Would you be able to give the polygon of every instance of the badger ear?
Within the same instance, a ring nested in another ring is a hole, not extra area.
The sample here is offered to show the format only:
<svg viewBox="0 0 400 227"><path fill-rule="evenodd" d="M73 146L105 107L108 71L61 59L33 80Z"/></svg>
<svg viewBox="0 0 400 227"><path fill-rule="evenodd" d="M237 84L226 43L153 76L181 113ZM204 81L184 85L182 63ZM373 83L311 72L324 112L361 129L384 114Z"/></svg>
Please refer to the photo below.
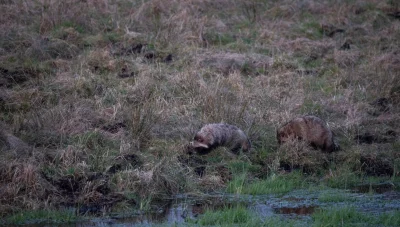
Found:
<svg viewBox="0 0 400 227"><path fill-rule="evenodd" d="M288 136L289 135L285 132L281 131L281 133L280 131L277 137L279 145L280 144L281 144L287 140Z"/></svg>

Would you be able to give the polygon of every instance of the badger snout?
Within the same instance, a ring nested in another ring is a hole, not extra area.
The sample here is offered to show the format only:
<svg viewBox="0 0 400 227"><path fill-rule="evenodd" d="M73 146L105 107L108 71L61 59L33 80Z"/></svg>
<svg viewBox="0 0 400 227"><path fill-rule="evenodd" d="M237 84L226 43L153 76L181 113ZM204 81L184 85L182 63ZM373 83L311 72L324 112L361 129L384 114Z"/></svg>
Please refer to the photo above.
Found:
<svg viewBox="0 0 400 227"><path fill-rule="evenodd" d="M195 142L191 142L191 146L195 148L203 148L208 149L209 147L208 145L197 141L193 141Z"/></svg>

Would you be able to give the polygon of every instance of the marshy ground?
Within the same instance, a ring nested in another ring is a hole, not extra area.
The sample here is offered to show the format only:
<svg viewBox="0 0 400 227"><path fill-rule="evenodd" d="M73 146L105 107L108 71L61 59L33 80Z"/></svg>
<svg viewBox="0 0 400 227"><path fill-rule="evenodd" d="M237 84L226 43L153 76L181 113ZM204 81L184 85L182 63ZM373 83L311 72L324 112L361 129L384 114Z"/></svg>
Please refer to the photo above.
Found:
<svg viewBox="0 0 400 227"><path fill-rule="evenodd" d="M399 226L400 149L400 4L396 1L331 1L191 0L105 1L85 0L58 1L52 0L26 1L0 0L0 144L0 224L45 223L64 223L95 218L102 220L117 216L126 218L165 212L166 203L173 210L175 205L182 213L179 225L240 225L255 226L320 225L335 226L339 224ZM288 120L305 114L312 114L326 120L342 150L332 153L324 153L298 141L278 147L275 130ZM222 147L204 156L188 155L186 146L203 124L223 122L238 126L249 136L253 146L249 153L234 155ZM197 205L208 204L199 215L190 216L189 208ZM174 225L167 220L155 223Z"/></svg>

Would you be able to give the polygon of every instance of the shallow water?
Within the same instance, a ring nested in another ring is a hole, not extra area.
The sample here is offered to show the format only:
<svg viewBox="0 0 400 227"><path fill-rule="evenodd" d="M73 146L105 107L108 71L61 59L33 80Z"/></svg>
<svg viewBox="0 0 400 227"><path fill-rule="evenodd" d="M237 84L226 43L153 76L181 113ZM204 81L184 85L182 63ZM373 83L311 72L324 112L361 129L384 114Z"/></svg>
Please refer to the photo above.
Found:
<svg viewBox="0 0 400 227"><path fill-rule="evenodd" d="M184 225L189 220L195 220L208 209L216 210L238 204L244 205L256 215L263 220L273 216L280 217L284 219L295 219L306 226L310 223L312 214L319 208L342 207L351 206L359 211L376 215L390 211L400 210L400 192L392 191L386 191L380 194L362 193L356 192L349 190L295 190L283 196L269 195L258 195L254 196L248 195L220 194L209 195L198 197L186 195L179 195L158 205L154 212L140 214L139 212L133 213L116 214L106 218L97 218L84 222L70 224L50 225L43 224L27 225L31 227L58 226L62 227L73 226L79 227L84 226L104 227L105 226L117 226L122 227L135 225L136 226L152 226L156 224L169 225L175 224ZM341 194L346 201L332 202L322 202L319 199L321 195L328 195L331 194Z"/></svg>

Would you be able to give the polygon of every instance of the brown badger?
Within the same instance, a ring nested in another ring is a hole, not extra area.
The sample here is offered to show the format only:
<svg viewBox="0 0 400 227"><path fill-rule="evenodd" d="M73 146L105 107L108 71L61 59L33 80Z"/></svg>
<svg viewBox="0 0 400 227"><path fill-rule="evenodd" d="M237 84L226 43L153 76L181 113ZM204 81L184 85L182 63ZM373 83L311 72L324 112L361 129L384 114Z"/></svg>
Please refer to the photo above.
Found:
<svg viewBox="0 0 400 227"><path fill-rule="evenodd" d="M277 135L278 143L281 144L289 140L295 139L308 141L307 142L315 148L319 148L325 151L330 152L335 151L340 149L333 139L333 134L325 122L321 119L315 116L308 115L306 116L298 117L290 121L277 130Z"/></svg>
<svg viewBox="0 0 400 227"><path fill-rule="evenodd" d="M222 146L229 148L233 153L238 154L241 148L245 152L250 150L251 145L249 140L243 131L235 126L227 124L221 123L217 123L213 124L208 124L201 128L201 130L195 135L194 140L191 144L198 154L206 154L210 152L217 147Z"/></svg>

